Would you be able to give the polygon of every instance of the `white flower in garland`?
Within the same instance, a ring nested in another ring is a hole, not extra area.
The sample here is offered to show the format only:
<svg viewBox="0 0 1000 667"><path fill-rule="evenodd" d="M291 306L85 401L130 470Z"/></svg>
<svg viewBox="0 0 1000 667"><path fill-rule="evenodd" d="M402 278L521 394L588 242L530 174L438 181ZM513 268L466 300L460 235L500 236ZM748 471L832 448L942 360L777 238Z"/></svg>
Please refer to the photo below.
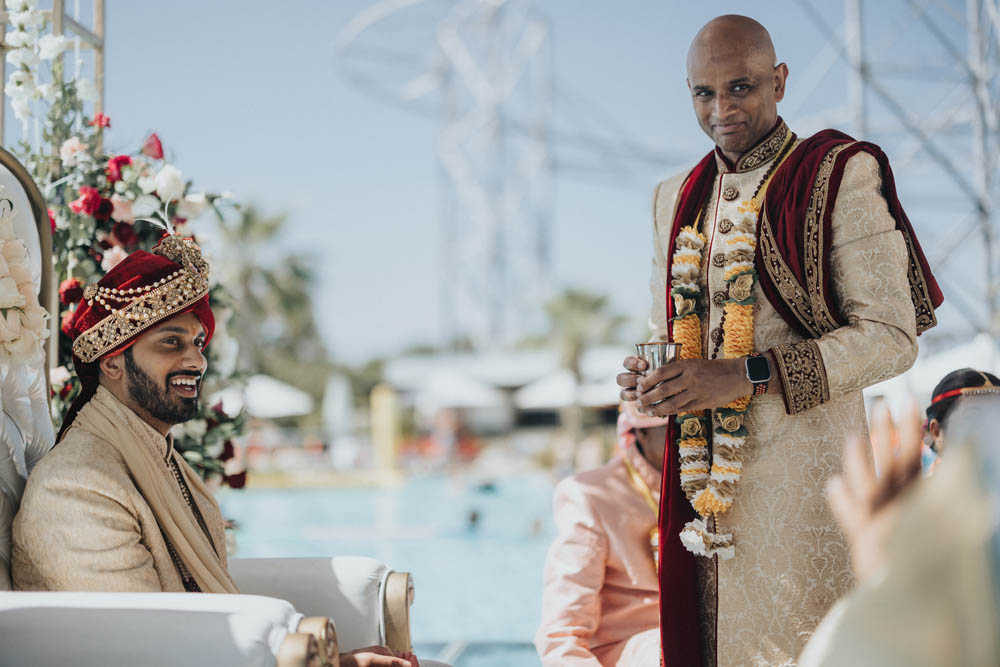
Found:
<svg viewBox="0 0 1000 667"><path fill-rule="evenodd" d="M99 96L98 92L92 81L88 79L76 79L76 89L78 97L85 102L95 102L98 100Z"/></svg>
<svg viewBox="0 0 1000 667"><path fill-rule="evenodd" d="M4 37L4 42L9 49L19 49L33 45L33 36L27 32L16 29L14 29L7 32Z"/></svg>
<svg viewBox="0 0 1000 667"><path fill-rule="evenodd" d="M39 55L34 52L34 50L26 48L18 48L8 51L6 57L6 61L16 67L30 67L39 64Z"/></svg>
<svg viewBox="0 0 1000 667"><path fill-rule="evenodd" d="M71 40L63 35L47 34L39 39L38 45L39 49L38 57L44 60L51 60L56 58L66 51L71 44Z"/></svg>

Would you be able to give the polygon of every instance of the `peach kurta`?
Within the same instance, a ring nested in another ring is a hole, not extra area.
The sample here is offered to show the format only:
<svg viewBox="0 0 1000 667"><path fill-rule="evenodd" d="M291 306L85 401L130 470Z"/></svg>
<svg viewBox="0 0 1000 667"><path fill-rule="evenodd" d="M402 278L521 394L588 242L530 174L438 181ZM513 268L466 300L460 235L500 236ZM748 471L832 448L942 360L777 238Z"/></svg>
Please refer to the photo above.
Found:
<svg viewBox="0 0 1000 667"><path fill-rule="evenodd" d="M556 486L553 503L558 534L548 553L545 566L541 625L535 637L535 644L545 667L593 667L615 665L655 665L659 663L658 584L649 538L650 530L656 526L656 515L631 483L623 460L619 455L602 467L565 478ZM659 501L660 475L642 456L630 438L623 453Z"/></svg>
<svg viewBox="0 0 1000 667"><path fill-rule="evenodd" d="M786 352L778 358L782 373L772 379L792 395L791 405L815 405L788 415L781 397L771 394L753 398L748 416L742 478L738 482L732 508L720 517L716 532L733 534L737 554L727 561L699 558L702 622L709 665L791 665L823 615L852 586L848 548L828 509L823 491L826 480L839 471L843 442L849 434L867 434L862 389L903 372L912 364L917 352L915 315L907 276L908 250L881 194L880 170L875 159L865 152L849 158L832 214L832 246L828 249L837 305L848 324L817 339L811 356L788 354L803 338L783 320L757 285L754 342L758 353L785 345ZM701 229L709 241L702 273L705 345L711 353L720 329L726 285L721 261L715 260L734 224L751 215L746 206L777 156L773 133L788 131L783 123L733 167L718 157L719 170ZM666 340L667 252L678 192L686 172L659 184L655 193L651 325L654 340ZM796 397L795 372L819 372L828 391L828 399L817 406L816 396Z"/></svg>

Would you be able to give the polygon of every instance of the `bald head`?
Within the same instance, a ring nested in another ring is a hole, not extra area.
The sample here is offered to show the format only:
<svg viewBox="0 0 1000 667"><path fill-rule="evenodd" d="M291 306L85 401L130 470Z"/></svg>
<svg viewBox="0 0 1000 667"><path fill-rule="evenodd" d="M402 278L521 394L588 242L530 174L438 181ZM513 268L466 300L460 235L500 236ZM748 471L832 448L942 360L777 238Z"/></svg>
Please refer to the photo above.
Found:
<svg viewBox="0 0 1000 667"><path fill-rule="evenodd" d="M782 99L788 70L784 64L776 64L775 50L769 34L759 22L745 16L725 15L713 19L696 34L690 46L687 59L688 84L699 123L728 159L735 161L769 133L777 121L777 102Z"/></svg>
<svg viewBox="0 0 1000 667"><path fill-rule="evenodd" d="M752 18L739 15L723 15L709 21L695 36L689 48L687 59L687 68L689 76L694 63L730 58L735 54L761 61L771 68L777 64L775 51L770 35L764 26Z"/></svg>

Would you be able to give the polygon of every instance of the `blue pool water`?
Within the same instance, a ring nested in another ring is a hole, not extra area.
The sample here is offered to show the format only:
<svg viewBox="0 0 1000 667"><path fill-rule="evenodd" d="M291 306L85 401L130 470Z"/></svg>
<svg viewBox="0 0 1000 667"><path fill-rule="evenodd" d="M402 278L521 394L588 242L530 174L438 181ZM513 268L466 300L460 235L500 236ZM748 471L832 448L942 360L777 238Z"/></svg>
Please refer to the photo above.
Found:
<svg viewBox="0 0 1000 667"><path fill-rule="evenodd" d="M546 474L533 474L496 480L491 488L485 490L460 479L441 477L413 478L397 486L377 488L368 487L229 491L219 496L224 516L237 520L237 555L241 557L294 557L356 554L371 556L414 575L416 594L412 615L413 638L416 646L441 647L458 642L481 643L466 651L455 667L486 667L496 665L538 665L538 660L528 645L539 623L542 571L545 554L553 535L551 512L552 483ZM472 513L479 515L474 524L469 520Z"/></svg>

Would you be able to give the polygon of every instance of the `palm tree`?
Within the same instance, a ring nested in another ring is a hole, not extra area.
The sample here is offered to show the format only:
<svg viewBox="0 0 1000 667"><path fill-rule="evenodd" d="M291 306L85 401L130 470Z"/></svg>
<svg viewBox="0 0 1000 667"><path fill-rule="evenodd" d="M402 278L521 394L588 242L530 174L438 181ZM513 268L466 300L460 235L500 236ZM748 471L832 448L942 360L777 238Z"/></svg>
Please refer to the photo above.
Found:
<svg viewBox="0 0 1000 667"><path fill-rule="evenodd" d="M245 207L235 216L219 216L222 239L226 250L226 261L221 264L223 281L229 288L233 302L232 334L239 344L239 365L244 371L265 373L310 393L319 405L328 378L333 368L317 325L310 290L316 279L308 257L300 254L279 252L279 240L286 221L284 215L264 217L254 207Z"/></svg>
<svg viewBox="0 0 1000 667"><path fill-rule="evenodd" d="M615 342L620 328L628 321L626 317L609 312L609 300L607 296L594 294L581 290L569 288L545 304L550 326L546 339L559 350L561 365L572 373L577 390L583 384L583 374L581 364L583 353L588 347ZM572 455L575 462L577 446L582 439L583 429L583 409L576 391L572 404L563 410L561 418L572 443Z"/></svg>

